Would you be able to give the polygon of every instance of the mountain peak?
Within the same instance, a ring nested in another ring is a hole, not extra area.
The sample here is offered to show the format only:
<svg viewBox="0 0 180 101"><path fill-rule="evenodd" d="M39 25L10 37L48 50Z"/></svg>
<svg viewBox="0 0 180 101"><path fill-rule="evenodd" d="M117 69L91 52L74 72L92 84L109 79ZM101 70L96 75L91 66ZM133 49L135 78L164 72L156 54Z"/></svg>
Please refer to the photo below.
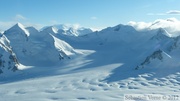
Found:
<svg viewBox="0 0 180 101"><path fill-rule="evenodd" d="M44 30L42 30L52 34L57 34L58 33L58 29L56 27L52 26L46 28Z"/></svg>
<svg viewBox="0 0 180 101"><path fill-rule="evenodd" d="M157 34L156 35L151 38L153 39L161 40L168 39L172 36L165 30L166 29L161 28L157 29Z"/></svg>
<svg viewBox="0 0 180 101"><path fill-rule="evenodd" d="M24 32L27 36L31 35L29 33L22 24L18 22L18 23L13 26L9 29L6 31L10 31L13 32L13 33L18 31L19 33L19 31L22 32Z"/></svg>
<svg viewBox="0 0 180 101"><path fill-rule="evenodd" d="M18 23L15 24L22 27L24 26L22 24L18 22Z"/></svg>
<svg viewBox="0 0 180 101"><path fill-rule="evenodd" d="M20 23L19 22L15 24L12 28L17 28L24 29L24 26Z"/></svg>
<svg viewBox="0 0 180 101"><path fill-rule="evenodd" d="M165 29L161 28L159 28L157 32L157 34L162 36L163 35L168 36L166 37L171 37L171 36Z"/></svg>
<svg viewBox="0 0 180 101"><path fill-rule="evenodd" d="M89 28L81 27L78 25L73 25L59 24L60 25L47 26L41 29L41 31L42 31L53 34L61 34L69 36L81 36L94 32Z"/></svg>

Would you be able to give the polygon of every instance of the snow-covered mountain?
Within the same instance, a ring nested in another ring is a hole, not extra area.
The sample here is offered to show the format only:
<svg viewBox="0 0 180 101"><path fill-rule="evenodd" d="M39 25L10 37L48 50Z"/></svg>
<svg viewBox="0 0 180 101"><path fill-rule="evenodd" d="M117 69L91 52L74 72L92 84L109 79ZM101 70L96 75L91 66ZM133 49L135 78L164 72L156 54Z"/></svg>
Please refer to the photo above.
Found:
<svg viewBox="0 0 180 101"><path fill-rule="evenodd" d="M179 40L178 36L177 38L171 37L171 33L169 33L166 29L157 27L157 29L153 28L150 30L146 30L140 31L133 27L129 25L124 25L120 24L116 26L106 28L100 31L93 32L90 29L70 26L61 25L57 25L46 27L39 31L33 27L29 27L25 28L22 24L18 23L6 31L4 31L3 36L6 37L9 43L9 46L12 51L16 55L19 62L24 65L38 65L42 64L47 66L58 63L61 60L65 58L70 58L70 56L75 55L77 52L71 45L77 48L86 49L96 49L101 46L106 47L120 47L116 50L121 52L120 55L127 50L132 50L138 52L135 56L139 55L137 61L131 64L137 65L139 63L147 60L146 57L151 57L148 55L152 54L158 50L162 50L164 53L169 52L168 55L174 49L178 46ZM151 25L151 27L155 26L158 22ZM127 54L133 54L132 52ZM119 50L124 50L122 52Z"/></svg>
<svg viewBox="0 0 180 101"><path fill-rule="evenodd" d="M153 39L162 40L169 39L171 37L169 33L164 29L163 28L159 28L158 30L157 28L157 33L153 38Z"/></svg>
<svg viewBox="0 0 180 101"><path fill-rule="evenodd" d="M66 25L60 24L62 25L56 25L44 27L45 28L41 29L43 31L54 34L61 34L69 36L80 36L88 34L93 32L90 28L86 28L77 26L70 25Z"/></svg>
<svg viewBox="0 0 180 101"><path fill-rule="evenodd" d="M76 51L67 43L55 37L50 33L42 31L39 32L39 31L32 27L25 28L22 24L18 23L3 33L3 36L7 37L8 43L9 41L9 46L12 51L17 57L17 59L21 64L26 65L38 65L47 66L57 64L61 60L67 58L68 58L69 60L70 56L75 55ZM7 46L6 44L5 46Z"/></svg>
<svg viewBox="0 0 180 101"><path fill-rule="evenodd" d="M31 97L31 100L40 100L75 101L90 100L97 101L101 100L108 101L118 101L122 99L124 94L132 93L134 94L141 93L152 94L175 93L180 92L179 86L180 82L180 61L179 63L180 55L180 36L178 36L178 30L171 32L167 27L161 26L161 21L147 27L145 30L137 30L137 28L131 25L124 25L120 24L113 27L109 27L102 30L94 32L84 29L80 33L79 28L72 28L61 26L50 26L39 31L33 27L29 27L25 28L22 24L18 23L0 35L0 83L4 83L0 87L2 99L8 101L17 100L21 98L24 101L28 101L27 97ZM175 21L171 21L172 25ZM15 74L12 76L8 74ZM164 22L169 22L168 20ZM21 85L21 87L17 86Z"/></svg>
<svg viewBox="0 0 180 101"><path fill-rule="evenodd" d="M107 48L120 47L118 48L117 48L117 52L121 52L117 54L119 54L120 57L122 54L126 54L128 56L130 56L127 54L134 54L130 57L126 57L127 61L126 62L130 61L130 58L134 58L135 59L131 64L135 67L136 64L138 68L147 67L144 65L153 64L156 67L160 66L160 65L157 64L162 64L161 66L167 67L178 67L170 64L177 64L177 58L180 58L180 54L177 51L177 47L180 47L179 42L179 36L175 37L172 37L172 33L171 35L166 29L162 28L158 28L156 29L154 28L150 30L137 31L136 29L131 26L125 25L120 25L122 24L115 26L106 28L98 32L96 32L83 36L80 37L78 41L82 42L87 44L91 44L92 43L98 47L99 44L101 46L99 47ZM176 50L176 52L170 52L170 50ZM126 53L126 52L132 49L131 53L130 52ZM154 60L159 60L155 63ZM76 43L77 39L73 42ZM151 65L149 66L153 68L153 66Z"/></svg>

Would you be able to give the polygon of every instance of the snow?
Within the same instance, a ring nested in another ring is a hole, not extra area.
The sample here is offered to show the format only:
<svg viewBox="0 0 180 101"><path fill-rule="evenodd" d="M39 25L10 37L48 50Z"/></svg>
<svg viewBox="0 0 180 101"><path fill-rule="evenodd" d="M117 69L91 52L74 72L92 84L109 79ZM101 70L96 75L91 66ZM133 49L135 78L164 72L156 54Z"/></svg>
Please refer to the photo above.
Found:
<svg viewBox="0 0 180 101"><path fill-rule="evenodd" d="M41 65L45 66L54 65L60 61L60 60L66 58L64 57L69 58L68 54L69 55L72 55L76 53L69 44L56 38L51 35L54 33L50 33L43 31L39 31L32 27L24 28L24 26L22 24L18 23L4 33L5 37L6 36L9 41L11 47L13 47L13 51L17 56L18 59L21 64L28 66ZM27 35L27 31L28 33L30 35ZM32 59L33 57L33 61ZM59 47L56 47L57 46Z"/></svg>
<svg viewBox="0 0 180 101"><path fill-rule="evenodd" d="M172 58L170 55L165 52L162 52L170 58Z"/></svg>
<svg viewBox="0 0 180 101"><path fill-rule="evenodd" d="M18 23L11 28L9 29L14 30L15 30L19 29L24 31L27 36L29 36L29 33L26 29L25 31L25 27L20 23ZM12 30L12 32L13 32L13 31Z"/></svg>
<svg viewBox="0 0 180 101"><path fill-rule="evenodd" d="M81 36L94 32L89 28L80 27L79 25L66 25L60 24L62 25L57 25L49 26L42 28L41 31L43 31L53 34L60 34L70 36L77 36L75 37L80 36Z"/></svg>
<svg viewBox="0 0 180 101"><path fill-rule="evenodd" d="M81 68L83 67L85 69L73 70L69 70L67 71L63 69L67 69L71 68L67 64L61 67L55 67L50 69L42 68L46 71L42 71L37 74L42 76L34 76L31 71L27 70L23 74L23 76L33 76L28 79L24 79L25 77L21 80L14 82L5 83L1 82L1 88L0 86L1 94L1 99L7 101L18 100L20 99L24 101L40 100L45 101L53 100L60 101L98 101L102 100L107 101L111 100L116 101L122 100L124 94L164 94L178 94L179 90L179 84L180 72L170 73L161 77L156 76L157 74L162 72L144 72L132 73L131 71L121 72L121 73L125 74L118 77L119 80L115 82L108 82L104 80L106 78L111 75L113 70L119 67L121 68L123 64L121 63L108 64L104 63L104 60L99 60L97 64L93 64L97 66L95 67L92 66L84 61L76 60L82 63L78 64L73 64L72 68L76 67ZM42 75L48 71L52 73ZM91 53L88 55L92 55L95 53ZM96 56L98 57L93 58L100 58L100 56ZM55 72L56 70L56 74L52 74ZM70 60L73 62L75 60ZM99 66L98 64L103 64ZM132 70L134 72L138 72L133 70ZM88 66L86 65L90 65L90 67ZM85 60L87 59L82 59Z"/></svg>
<svg viewBox="0 0 180 101"><path fill-rule="evenodd" d="M107 28L102 30L80 36L69 36L60 34L59 31L53 29L53 27L49 27L41 31L37 31L34 27L24 29L27 30L13 30L13 33L9 33L5 31L4 37L0 37L0 41L6 46L10 43L9 49L13 48L13 51L20 63L17 71L13 72L7 69L4 73L0 74L0 96L2 101L22 100L23 101L101 101L122 101L124 94L179 94L180 90L179 86L180 84L180 65L179 61L180 55L179 53L180 49L179 39L171 37L171 33L167 29L161 28L140 31L129 25L120 25L122 24L116 26ZM0 52L4 52L7 62L9 53L4 50L4 46L1 45ZM21 34L22 37L16 39L15 38L11 39L10 34ZM28 30L29 34L27 41L22 39ZM59 61L59 54L63 55L64 59ZM23 48L28 51L24 53L20 50ZM136 69L136 67L142 65L143 68ZM21 42L16 42L17 39L21 40ZM22 29L23 26L17 25Z"/></svg>
<svg viewBox="0 0 180 101"><path fill-rule="evenodd" d="M58 33L58 29L52 26L53 27L48 27L43 30L43 31L53 34L57 34Z"/></svg>
<svg viewBox="0 0 180 101"><path fill-rule="evenodd" d="M29 69L34 67L31 66L26 66L22 64L19 64L18 67L19 70L24 70Z"/></svg>
<svg viewBox="0 0 180 101"><path fill-rule="evenodd" d="M74 47L72 47L67 43L66 42L61 40L57 38L52 35L52 36L54 40L55 47L60 51L66 52L64 53L69 56L74 54L75 52L76 51L72 48Z"/></svg>

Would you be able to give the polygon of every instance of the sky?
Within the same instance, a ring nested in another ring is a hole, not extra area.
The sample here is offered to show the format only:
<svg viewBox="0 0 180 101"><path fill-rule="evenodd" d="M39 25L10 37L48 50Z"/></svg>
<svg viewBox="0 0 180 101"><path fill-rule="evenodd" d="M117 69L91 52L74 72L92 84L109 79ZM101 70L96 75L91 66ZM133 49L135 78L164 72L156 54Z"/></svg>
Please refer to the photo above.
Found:
<svg viewBox="0 0 180 101"><path fill-rule="evenodd" d="M174 18L180 19L180 0L0 0L0 30L4 30L16 23L19 22L27 26L33 26L37 28L40 28L44 26L58 24L72 24L87 27L98 29L103 28L110 26L114 26L120 24L126 24L130 21L143 22L151 22L157 19L161 19Z"/></svg>

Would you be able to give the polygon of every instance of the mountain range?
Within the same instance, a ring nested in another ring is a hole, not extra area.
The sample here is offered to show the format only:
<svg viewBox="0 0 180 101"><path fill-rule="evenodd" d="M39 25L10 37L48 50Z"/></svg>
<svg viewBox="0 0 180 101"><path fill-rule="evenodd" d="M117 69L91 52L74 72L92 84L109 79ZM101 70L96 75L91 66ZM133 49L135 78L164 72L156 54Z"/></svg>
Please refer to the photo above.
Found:
<svg viewBox="0 0 180 101"><path fill-rule="evenodd" d="M128 58L134 58L134 62L130 64L138 65L133 67L139 70L139 67L145 67L149 65L155 67L159 64L163 64L165 67L170 66L172 69L178 60L175 59L180 58L179 52L180 46L180 36L172 37L170 33L165 29L167 28L162 28L152 29L152 26L159 26L161 22L159 21L151 25L149 29L141 31L137 30L133 26L127 25L123 25L121 24L113 27L109 27L102 30L93 32L90 28L78 28L68 27L64 25L57 25L45 27L39 31L33 27L29 27L25 28L22 24L18 23L2 33L0 37L0 46L1 51L0 58L0 64L1 68L0 69L1 73L2 73L8 70L17 71L19 65L30 66L51 66L56 64L60 62L64 59L69 59L72 57L77 56L83 52L77 52L76 47L81 49L85 48L91 49L98 48L103 46L103 50L106 46L106 48L110 48L114 49L114 47L118 47L116 52L119 52L121 57L121 54L127 54L127 59ZM129 57L128 54L132 54L132 53L125 52L131 50L134 54ZM163 59L166 57L170 57L165 60ZM121 49L126 48L127 50ZM175 65L176 67L180 65ZM127 62L131 60L127 60Z"/></svg>
<svg viewBox="0 0 180 101"><path fill-rule="evenodd" d="M180 91L179 87L180 83L180 32L177 25L178 20L174 19L166 19L164 20L157 20L149 25L138 23L133 23L126 25L120 24L112 27L108 27L98 31L93 31L89 28L68 26L62 25L46 26L39 30L33 27L26 27L19 23L16 24L7 30L0 33L0 96L3 101L21 100L26 101L102 101L100 100L109 101L118 101L124 98L124 94L162 94L167 97L171 94L177 95Z"/></svg>

